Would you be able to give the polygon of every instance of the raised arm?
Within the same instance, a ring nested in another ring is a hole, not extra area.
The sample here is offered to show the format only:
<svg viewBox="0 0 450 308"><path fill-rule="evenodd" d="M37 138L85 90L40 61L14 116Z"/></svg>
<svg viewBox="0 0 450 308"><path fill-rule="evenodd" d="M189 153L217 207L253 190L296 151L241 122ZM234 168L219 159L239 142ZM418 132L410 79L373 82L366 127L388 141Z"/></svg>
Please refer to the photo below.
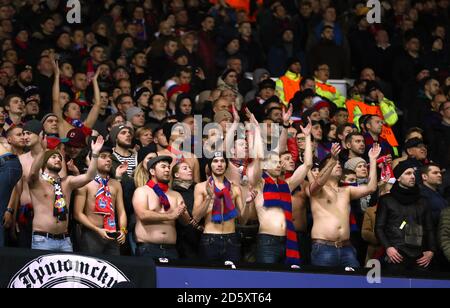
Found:
<svg viewBox="0 0 450 308"><path fill-rule="evenodd" d="M288 135L288 129L284 127L283 126L279 140L278 153L281 154L287 151ZM283 109L283 125L287 127L288 126L290 126L290 122L293 112L293 105L290 105L289 109L286 112L284 108Z"/></svg>
<svg viewBox="0 0 450 308"><path fill-rule="evenodd" d="M44 155L47 150L47 140L45 136L41 132L40 136L41 144L43 150L38 153L33 162L30 170L30 174L28 178L28 183L30 187L34 187L34 186L39 180L40 175L42 166L44 159Z"/></svg>
<svg viewBox="0 0 450 308"><path fill-rule="evenodd" d="M97 171L97 167L98 157L99 153L103 146L104 140L102 136L100 135L95 142L95 144L92 140L91 146L92 158L88 168L87 173L77 176L68 178L69 184L72 189L77 189L82 187L86 185L95 178Z"/></svg>
<svg viewBox="0 0 450 308"><path fill-rule="evenodd" d="M193 178L195 183L199 183L201 181L200 166L198 159L194 154L194 161L193 159L194 164L193 173Z"/></svg>
<svg viewBox="0 0 450 308"><path fill-rule="evenodd" d="M101 102L100 99L100 90L98 82L98 78L100 73L100 69L101 68L97 69L96 73L93 78L94 98L94 104L91 109L84 123L87 127L92 129L94 126L98 118L100 111Z"/></svg>
<svg viewBox="0 0 450 308"><path fill-rule="evenodd" d="M322 170L319 175L311 184L308 191L307 192L311 196L316 194L321 191L322 188L326 183L331 175L333 169L338 163L339 159L339 155L341 151L341 147L339 143L334 143L332 146L331 152L332 156L331 157L324 168Z"/></svg>
<svg viewBox="0 0 450 308"><path fill-rule="evenodd" d="M354 200L362 198L376 192L378 186L377 165L377 159L381 152L381 148L379 144L374 144L372 148L369 152L370 164L370 179L368 185L364 185L356 187L349 187L350 191L350 196L351 200Z"/></svg>
<svg viewBox="0 0 450 308"><path fill-rule="evenodd" d="M232 108L234 121L230 128L227 132L225 138L225 151L228 153L233 148L234 144L234 137L237 130L240 124L240 119L239 114L234 104L232 104Z"/></svg>
<svg viewBox="0 0 450 308"><path fill-rule="evenodd" d="M63 118L63 114L62 109L60 103L60 72L59 65L58 61L57 61L53 59L52 62L53 69L54 73L54 79L52 91L52 107L53 113L57 115L57 116L61 121Z"/></svg>
<svg viewBox="0 0 450 308"><path fill-rule="evenodd" d="M310 118L308 125L304 128L300 127L303 133L306 137L306 146L305 151L304 164L302 165L296 170L291 178L287 180L287 182L291 190L292 191L296 189L305 179L308 173L311 169L313 165L313 161L312 140L311 135L312 123Z"/></svg>
<svg viewBox="0 0 450 308"><path fill-rule="evenodd" d="M250 120L250 126L249 151L253 151L254 155L253 161L249 164L247 174L249 179L249 183L252 187L256 186L261 179L262 173L261 161L264 160L264 144L262 139L261 130L258 122L253 114L246 108L246 113Z"/></svg>

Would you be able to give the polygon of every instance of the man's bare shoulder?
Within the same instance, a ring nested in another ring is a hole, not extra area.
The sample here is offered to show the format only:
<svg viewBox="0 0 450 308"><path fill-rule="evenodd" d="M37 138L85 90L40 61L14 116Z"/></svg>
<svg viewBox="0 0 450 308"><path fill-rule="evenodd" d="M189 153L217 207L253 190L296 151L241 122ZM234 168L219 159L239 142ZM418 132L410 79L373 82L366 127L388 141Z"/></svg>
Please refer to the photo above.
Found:
<svg viewBox="0 0 450 308"><path fill-rule="evenodd" d="M171 196L178 199L181 198L182 200L182 195L178 192L173 190L169 190L168 193Z"/></svg>
<svg viewBox="0 0 450 308"><path fill-rule="evenodd" d="M109 184L108 185L118 189L119 188L121 188L121 183L118 181L114 179L110 179L109 182Z"/></svg>
<svg viewBox="0 0 450 308"><path fill-rule="evenodd" d="M136 189L134 193L135 195L138 194L147 194L145 195L149 194L151 189L146 185L141 187L140 187Z"/></svg>

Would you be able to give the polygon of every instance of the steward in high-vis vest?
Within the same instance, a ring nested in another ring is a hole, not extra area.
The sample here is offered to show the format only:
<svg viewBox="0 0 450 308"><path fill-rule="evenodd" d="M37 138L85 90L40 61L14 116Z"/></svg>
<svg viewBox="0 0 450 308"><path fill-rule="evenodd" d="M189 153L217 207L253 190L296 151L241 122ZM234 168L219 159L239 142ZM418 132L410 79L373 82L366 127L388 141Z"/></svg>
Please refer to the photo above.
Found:
<svg viewBox="0 0 450 308"><path fill-rule="evenodd" d="M327 83L330 75L330 70L328 64L320 64L315 67L314 75L316 83L316 94L331 101L339 108L345 108L346 97L341 94L335 87Z"/></svg>
<svg viewBox="0 0 450 308"><path fill-rule="evenodd" d="M385 121L381 137L386 140L393 149L396 156L398 156L398 150L397 148L399 145L392 128L398 121L398 116L394 102L391 101L384 97L379 86L376 82L371 81L367 83L365 97L365 101L361 102L353 99L346 102L347 109L349 112L349 121L355 124L359 129L359 119L364 115L377 115Z"/></svg>
<svg viewBox="0 0 450 308"><path fill-rule="evenodd" d="M295 58L289 58L287 64L288 69L284 76L279 78L276 83L276 94L287 107L291 100L300 89L300 83L302 78L301 73L301 63L299 59Z"/></svg>

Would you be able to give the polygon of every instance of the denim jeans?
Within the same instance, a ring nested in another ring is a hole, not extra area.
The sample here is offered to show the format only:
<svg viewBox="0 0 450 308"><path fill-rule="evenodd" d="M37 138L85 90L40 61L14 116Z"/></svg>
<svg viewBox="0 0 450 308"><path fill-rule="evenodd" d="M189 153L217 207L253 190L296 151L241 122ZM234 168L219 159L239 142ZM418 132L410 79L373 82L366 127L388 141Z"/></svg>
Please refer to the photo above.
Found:
<svg viewBox="0 0 450 308"><path fill-rule="evenodd" d="M35 250L40 250L60 252L69 252L69 253L73 252L73 247L71 241L72 240L68 237L63 240L56 240L52 239L42 236L37 235L33 235L32 244L32 249Z"/></svg>
<svg viewBox="0 0 450 308"><path fill-rule="evenodd" d="M5 246L5 239L6 233L3 226L3 218L11 196L13 190L15 186L22 176L22 167L18 158L12 156L5 155L0 157L0 248ZM5 161L4 158L6 157L10 158L12 157L13 159Z"/></svg>
<svg viewBox="0 0 450 308"><path fill-rule="evenodd" d="M285 262L286 256L286 237L280 237L263 234L259 234L257 237L257 263L262 264L281 264Z"/></svg>
<svg viewBox="0 0 450 308"><path fill-rule="evenodd" d="M176 249L176 245L165 245L146 243L144 244L137 244L136 256L141 257L147 257L155 259L164 258L171 260L176 260L180 258Z"/></svg>
<svg viewBox="0 0 450 308"><path fill-rule="evenodd" d="M313 243L312 248L312 252L311 257L312 265L316 266L325 267L348 267L359 268L360 265L357 259L357 252L352 246L340 248L335 247L321 244Z"/></svg>
<svg viewBox="0 0 450 308"><path fill-rule="evenodd" d="M204 261L222 263L228 261L235 263L239 263L241 259L241 245L239 237L237 234L233 233L234 234L203 234L201 238L200 249L200 253Z"/></svg>
<svg viewBox="0 0 450 308"><path fill-rule="evenodd" d="M97 233L87 228L83 228L80 245L80 251L86 253L96 255L101 255L120 256L120 247L116 241L110 241L102 239Z"/></svg>

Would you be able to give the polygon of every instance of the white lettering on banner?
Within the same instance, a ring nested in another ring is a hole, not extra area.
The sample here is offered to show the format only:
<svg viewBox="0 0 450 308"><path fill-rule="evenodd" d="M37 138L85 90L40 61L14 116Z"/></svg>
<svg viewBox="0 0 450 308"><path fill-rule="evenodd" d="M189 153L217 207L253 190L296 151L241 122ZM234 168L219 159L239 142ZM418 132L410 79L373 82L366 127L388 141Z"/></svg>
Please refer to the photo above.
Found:
<svg viewBox="0 0 450 308"><path fill-rule="evenodd" d="M81 22L81 4L79 0L68 0L66 6L69 10L66 16L67 22L70 24L80 24Z"/></svg>
<svg viewBox="0 0 450 308"><path fill-rule="evenodd" d="M368 260L367 267L370 268L372 269L367 273L367 282L370 284L380 284L382 283L381 278L381 265L380 261L375 259Z"/></svg>
<svg viewBox="0 0 450 308"><path fill-rule="evenodd" d="M367 3L367 7L370 8L371 8L367 14L366 19L367 17L367 21L369 24L373 24L375 23L380 24L381 22L381 4L379 0L369 0Z"/></svg>
<svg viewBox="0 0 450 308"><path fill-rule="evenodd" d="M112 288L118 283L129 282L129 279L117 268L113 265L103 260L89 257L74 255L48 255L37 258L29 263L15 275L9 284L8 288Z"/></svg>

